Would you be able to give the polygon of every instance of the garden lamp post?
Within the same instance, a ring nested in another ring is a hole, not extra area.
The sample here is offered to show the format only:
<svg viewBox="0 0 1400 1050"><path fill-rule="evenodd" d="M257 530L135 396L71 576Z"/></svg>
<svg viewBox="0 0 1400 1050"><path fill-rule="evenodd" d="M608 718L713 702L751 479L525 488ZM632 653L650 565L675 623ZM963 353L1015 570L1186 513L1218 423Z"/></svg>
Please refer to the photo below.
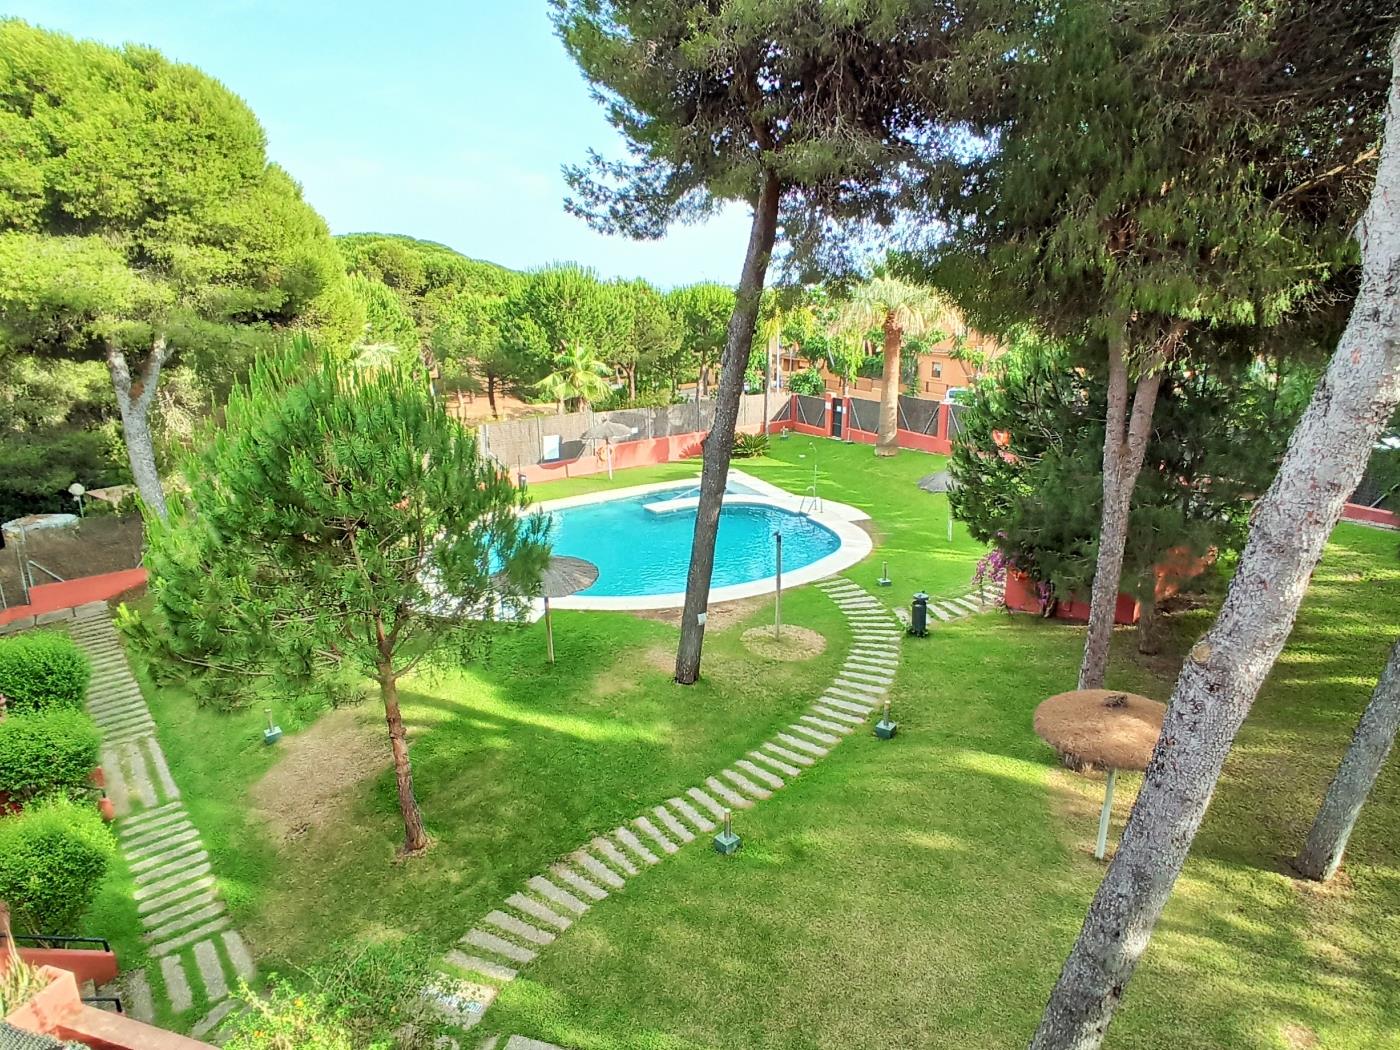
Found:
<svg viewBox="0 0 1400 1050"><path fill-rule="evenodd" d="M1136 694L1102 689L1067 691L1048 698L1037 707L1033 721L1035 732L1057 752L1067 767L1079 772L1087 772L1097 767L1107 769L1108 773L1095 848L1095 858L1101 860L1105 857L1117 770L1124 769L1141 771L1146 769L1162 727L1166 708L1164 704Z"/></svg>

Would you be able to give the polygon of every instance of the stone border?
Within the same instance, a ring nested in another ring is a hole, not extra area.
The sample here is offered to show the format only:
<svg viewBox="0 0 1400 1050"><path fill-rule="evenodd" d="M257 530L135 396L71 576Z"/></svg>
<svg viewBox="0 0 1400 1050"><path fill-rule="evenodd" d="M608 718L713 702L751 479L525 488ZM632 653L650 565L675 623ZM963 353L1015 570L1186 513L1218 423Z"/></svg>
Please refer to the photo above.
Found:
<svg viewBox="0 0 1400 1050"><path fill-rule="evenodd" d="M585 918L592 905L626 888L627 882L695 841L706 842L719 829L725 809L747 809L767 799L815 764L852 731L866 728L869 717L881 708L898 669L904 626L878 599L844 578L817 585L839 607L852 631L852 646L838 676L796 721L710 778L585 843L527 882L476 923L443 958L440 976L421 993L431 1007L465 1032L480 1023L499 990L576 922ZM996 607L997 597L986 603L975 592L939 607L938 620L951 619ZM506 1047L549 1046L543 1043L511 1041ZM447 1036L439 1045L449 1050L461 1044ZM488 1037L482 1047L496 1047L500 1037Z"/></svg>
<svg viewBox="0 0 1400 1050"><path fill-rule="evenodd" d="M766 506L805 516L835 534L840 544L836 551L807 566L784 573L784 585L795 587L834 576L861 561L871 553L873 544L869 534L856 523L870 519L863 511L845 504L823 500L818 510L805 512L801 509L805 499L737 469L730 469L729 479L743 485L750 492L735 494L737 504ZM552 607L558 609L632 611L679 608L684 605L685 591L651 595L627 596L598 596L576 595L551 600ZM542 502L532 507L547 513L667 491L694 488L697 480L690 479L607 490ZM757 580L713 589L710 594L711 604L770 594L776 589L776 577L770 576Z"/></svg>

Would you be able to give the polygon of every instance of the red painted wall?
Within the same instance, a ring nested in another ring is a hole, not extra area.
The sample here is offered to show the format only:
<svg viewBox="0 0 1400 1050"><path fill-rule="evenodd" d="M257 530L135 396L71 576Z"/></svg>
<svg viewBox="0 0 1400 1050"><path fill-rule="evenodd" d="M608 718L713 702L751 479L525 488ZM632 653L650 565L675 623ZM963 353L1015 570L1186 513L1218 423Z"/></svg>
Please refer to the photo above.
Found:
<svg viewBox="0 0 1400 1050"><path fill-rule="evenodd" d="M68 971L74 974L79 983L91 981L98 985L103 985L115 979L118 972L118 964L115 954L109 951L82 949L48 949L19 947L20 959L37 966L47 965Z"/></svg>
<svg viewBox="0 0 1400 1050"><path fill-rule="evenodd" d="M132 588L144 585L147 581L146 569L139 568L79 578L57 583L39 585L30 589L30 604L0 610L0 625L24 617L74 607L94 601L106 601Z"/></svg>
<svg viewBox="0 0 1400 1050"><path fill-rule="evenodd" d="M1379 525L1400 529L1400 515L1380 508L1372 507L1347 502L1344 507L1342 516L1343 520L1355 522Z"/></svg>

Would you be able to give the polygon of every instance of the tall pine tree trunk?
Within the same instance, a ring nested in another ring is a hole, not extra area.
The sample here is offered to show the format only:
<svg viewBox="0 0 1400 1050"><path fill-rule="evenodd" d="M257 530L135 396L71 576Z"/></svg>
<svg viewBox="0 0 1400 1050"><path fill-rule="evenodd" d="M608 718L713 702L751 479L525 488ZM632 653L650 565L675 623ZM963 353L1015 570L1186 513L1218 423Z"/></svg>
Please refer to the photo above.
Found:
<svg viewBox="0 0 1400 1050"><path fill-rule="evenodd" d="M405 831L402 854L413 854L421 851L429 845L414 790L411 764L406 737L406 730L400 710L397 686L397 678L392 665L392 652L380 627L379 632L379 654L377 669L395 771L398 800Z"/></svg>
<svg viewBox="0 0 1400 1050"><path fill-rule="evenodd" d="M112 344L107 345L105 355L122 423L123 436L134 481L144 505L163 519L167 517L167 508L155 458L149 418L162 368L167 356L167 344L164 335L156 335L137 378L133 382L124 351Z"/></svg>
<svg viewBox="0 0 1400 1050"><path fill-rule="evenodd" d="M774 243L780 199L780 186L777 176L768 172L754 209L750 237L734 307L728 327L713 424L705 441L700 491L674 679L682 685L698 681L705 624L698 618L707 610L718 525L749 354L765 278Z"/></svg>
<svg viewBox="0 0 1400 1050"><path fill-rule="evenodd" d="M1033 1050L1090 1050L1099 1046L1188 854L1236 732L1289 635L1310 576L1347 499L1360 480L1373 443L1400 398L1400 209L1393 205L1400 197L1400 37L1397 33L1390 50L1393 67L1387 113L1387 134L1368 211L1359 228L1363 259L1360 293L1334 356L1294 434L1274 482L1256 508L1250 536L1214 627L1192 649L1177 681L1153 755L1118 850L1094 898L1077 941L1065 963L1031 1044Z"/></svg>
<svg viewBox="0 0 1400 1050"><path fill-rule="evenodd" d="M1137 627L1137 649L1140 654L1149 655L1156 654L1160 649L1155 579L1139 603L1139 617Z"/></svg>
<svg viewBox="0 0 1400 1050"><path fill-rule="evenodd" d="M1400 729L1400 644L1400 640L1392 647L1387 663L1335 776L1328 789L1302 850L1293 865L1303 877L1318 881L1329 880L1339 867L1356 820L1376 781Z"/></svg>
<svg viewBox="0 0 1400 1050"><path fill-rule="evenodd" d="M883 326L883 364L879 427L874 455L885 457L894 456L898 450L898 429L899 387L901 372L902 331L892 314L887 313Z"/></svg>
<svg viewBox="0 0 1400 1050"><path fill-rule="evenodd" d="M493 418L499 419L499 413L496 400L496 386L497 380L494 373L487 373L487 393L488 401Z"/></svg>
<svg viewBox="0 0 1400 1050"><path fill-rule="evenodd" d="M1132 493L1145 456L1160 379L1160 371L1144 375L1136 382L1130 414L1128 406L1128 379L1124 340L1119 332L1109 342L1109 375L1106 430L1104 442L1101 521L1089 621L1078 683L1080 689L1102 688L1105 679L1127 536Z"/></svg>

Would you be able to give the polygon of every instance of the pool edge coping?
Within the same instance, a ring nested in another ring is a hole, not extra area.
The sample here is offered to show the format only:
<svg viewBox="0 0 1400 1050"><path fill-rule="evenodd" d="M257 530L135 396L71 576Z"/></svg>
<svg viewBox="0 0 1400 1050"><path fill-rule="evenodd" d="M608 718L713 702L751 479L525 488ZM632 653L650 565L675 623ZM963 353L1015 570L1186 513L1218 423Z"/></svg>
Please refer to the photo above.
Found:
<svg viewBox="0 0 1400 1050"><path fill-rule="evenodd" d="M870 519L868 514L847 504L820 500L821 508L804 514L835 534L840 544L837 550L807 566L784 573L784 588L804 585L836 575L865 559L873 550L873 542L869 534L856 523ZM551 599L551 607L559 610L655 611L684 607L685 591L641 596L592 596L580 595ZM550 512L681 488L694 488L698 479L691 478L612 489L540 502L530 509ZM745 495L749 500L795 514L802 514L801 505L806 499L736 468L731 468L728 477L755 490ZM709 596L709 605L772 594L776 588L776 575L756 580L712 589Z"/></svg>

